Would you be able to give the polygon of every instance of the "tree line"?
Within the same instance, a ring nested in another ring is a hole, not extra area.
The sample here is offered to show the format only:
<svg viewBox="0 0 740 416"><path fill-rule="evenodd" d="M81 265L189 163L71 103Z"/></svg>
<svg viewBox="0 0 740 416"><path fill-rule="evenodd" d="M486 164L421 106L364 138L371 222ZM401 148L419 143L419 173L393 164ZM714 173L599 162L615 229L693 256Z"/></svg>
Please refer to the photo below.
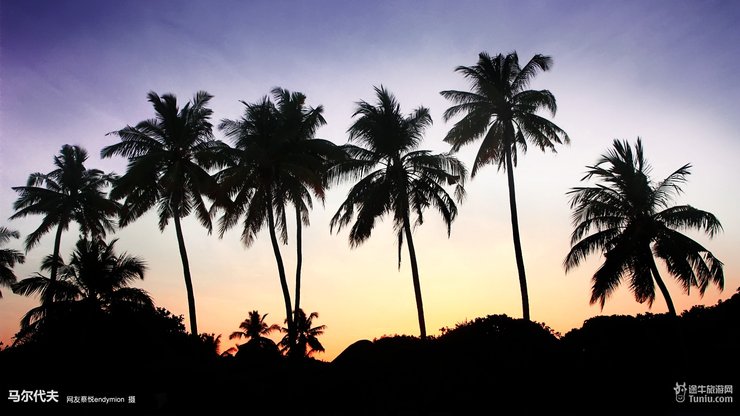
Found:
<svg viewBox="0 0 740 416"><path fill-rule="evenodd" d="M383 86L375 87L374 101L357 101L346 144L339 145L315 136L324 123L323 106L310 107L304 94L277 88L255 102L245 102L241 118L221 120L216 127L231 143L216 139L209 102L213 97L202 90L181 107L174 95L151 92L146 96L154 111L154 117L109 133L119 140L101 149L102 158L123 157L129 162L123 176L86 167L87 151L79 146L64 145L54 159L54 171L30 174L25 186L12 187L18 194L11 220L32 215L41 216L41 224L25 238L25 251L32 250L47 233L55 232L53 252L44 259L40 273L17 282L12 267L24 261L24 254L11 248L0 251L0 283L21 295L40 294L41 305L22 318L20 336L41 324L57 308L79 301L108 310L118 307L151 307L151 298L128 285L145 274L143 260L113 251L114 241L106 243L104 238L156 208L160 232L174 222L187 296L190 333L198 335L195 297L182 219L192 214L210 233L215 229L220 237L238 225L244 245L249 248L266 227L274 254L285 307L286 339L281 343L286 351L322 348L296 328L317 316L301 310L302 235L315 201L323 202L330 187L344 182L353 185L329 223L333 233L348 228L351 248L367 241L380 218L391 215L397 239L399 267L404 243L408 251L421 338L427 338L419 270L412 230L423 224L425 212L430 209L441 215L449 233L465 195L465 182L490 163L507 174L512 235L521 293L523 319L531 319L523 251L519 235L514 167L531 144L544 152L571 141L566 132L540 113L556 114L557 102L551 91L528 89L535 75L552 67L552 58L537 54L521 67L516 53L492 55L482 52L475 65L455 68L471 85L468 91L446 90L440 94L452 103L443 115L444 121L456 120L444 139L451 151L437 154L421 148L425 131L433 123L428 108L420 106L406 115L394 95ZM672 316L677 314L654 258L660 258L687 293L694 286L703 294L711 282L723 289L723 265L712 253L681 231L697 228L712 237L722 229L716 216L688 205L671 205L692 168L687 163L660 182L653 182L639 137L634 148L626 141L615 140L612 147L589 170L583 181L596 180L593 185L576 187L569 192L573 218L572 248L563 262L566 271L578 266L589 254L602 253L605 261L593 275L591 302L602 305L625 278L638 302L653 303L657 284ZM287 243L289 231L295 232L296 250L295 291L291 297L280 245ZM69 264L60 255L61 237L75 222L81 235ZM245 335L260 339L263 319L256 311L241 325ZM454 153L480 140L470 172ZM20 235L5 227L0 228L0 245ZM295 217L295 230L288 230L288 215Z"/></svg>

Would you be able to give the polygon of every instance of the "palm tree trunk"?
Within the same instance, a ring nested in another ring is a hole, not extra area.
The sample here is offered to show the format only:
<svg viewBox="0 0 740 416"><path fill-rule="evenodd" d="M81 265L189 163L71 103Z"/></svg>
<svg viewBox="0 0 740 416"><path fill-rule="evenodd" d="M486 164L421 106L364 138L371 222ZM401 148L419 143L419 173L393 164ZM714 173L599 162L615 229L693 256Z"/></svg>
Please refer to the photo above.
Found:
<svg viewBox="0 0 740 416"><path fill-rule="evenodd" d="M292 316L290 295L282 257L280 253L277 237L275 231L275 220L271 204L273 199L270 196L266 208L268 212L268 226L273 249L278 269L280 282L284 299L286 311L286 319L288 327L288 337L290 348L289 353L294 345L295 335L294 321Z"/></svg>
<svg viewBox="0 0 740 416"><path fill-rule="evenodd" d="M53 250L52 257L52 261L50 275L50 284L48 294L42 299L42 303L53 302L56 285L58 270L58 261L63 230L63 225L60 223L57 228L55 237Z"/></svg>
<svg viewBox="0 0 740 416"><path fill-rule="evenodd" d="M52 282L55 282L57 278L58 264L57 260L59 256L61 241L62 234L63 230L63 225L60 223L58 226L57 231L55 237L53 251L53 261L51 267L51 274L50 278Z"/></svg>
<svg viewBox="0 0 740 416"><path fill-rule="evenodd" d="M412 272L412 277L416 301L418 318L419 322L421 339L426 340L426 330L422 298L418 268L417 262L408 215L407 213L404 217L404 229L409 253Z"/></svg>
<svg viewBox="0 0 740 416"><path fill-rule="evenodd" d="M521 245L518 221L518 216L516 203L515 186L513 171L513 165L511 151L511 147L507 145L506 152L506 169L507 173L511 219L515 254L518 272L521 292L523 313L523 319L529 321L530 319L528 293L525 270Z"/></svg>
<svg viewBox="0 0 740 416"><path fill-rule="evenodd" d="M651 255L651 270L655 281L658 286L659 287L668 307L668 313L673 316L677 316L675 308L667 288L662 279L659 273L659 271Z"/></svg>
<svg viewBox="0 0 740 416"><path fill-rule="evenodd" d="M681 372L686 371L686 363L690 362L691 356L687 344L686 339L681 320L677 318L676 310L673 303L666 286L663 281L651 252L647 252L651 255L651 270L654 279L660 289L668 308L668 314L672 317L671 322L675 335L676 333L677 341L674 345L678 347L674 352L677 356L674 361L676 364L676 368Z"/></svg>
<svg viewBox="0 0 740 416"><path fill-rule="evenodd" d="M302 259L302 229L301 212L298 206L295 208L296 216L296 266L295 289L295 301L294 312L295 316L294 320L298 319L297 313L300 308L301 281Z"/></svg>
<svg viewBox="0 0 740 416"><path fill-rule="evenodd" d="M182 264L188 300L189 314L191 333L196 336L198 335L196 315L196 310L194 293L187 254L183 235L179 215L174 215L174 221L178 243Z"/></svg>

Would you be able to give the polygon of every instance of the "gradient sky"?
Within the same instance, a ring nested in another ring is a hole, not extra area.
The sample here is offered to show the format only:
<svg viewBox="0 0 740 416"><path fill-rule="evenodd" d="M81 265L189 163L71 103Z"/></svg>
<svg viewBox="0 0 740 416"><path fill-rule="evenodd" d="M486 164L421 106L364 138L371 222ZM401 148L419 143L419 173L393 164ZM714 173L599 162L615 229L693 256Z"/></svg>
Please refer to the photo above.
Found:
<svg viewBox="0 0 740 416"><path fill-rule="evenodd" d="M665 313L665 302L659 293L652 308L636 302L624 284L603 309L588 304L591 277L601 259L597 256L566 276L561 263L568 250L571 225L566 193L616 138L633 141L641 135L656 180L690 161L693 172L678 201L716 213L725 231L713 239L691 233L725 262L726 290L686 295L670 277L668 285L678 310L727 298L740 286L738 188L740 65L740 4L735 1L573 1L501 2L481 1L373 2L351 1L121 1L0 1L0 223L27 235L39 224L39 216L10 222L15 186L24 184L29 172L52 170L52 158L65 143L82 145L92 154L87 166L124 173L126 162L123 158L99 160L98 150L116 140L104 134L153 116L146 92L173 93L184 103L199 89L213 93L214 120L240 117L243 107L237 100L255 101L277 86L306 93L310 106L324 105L327 124L317 136L344 144L355 101L373 99L372 86L383 84L397 96L405 113L420 105L430 107L434 123L421 147L440 151L449 150L442 140L450 125L440 115L449 105L438 91L468 87L454 67L475 64L478 52L504 53L516 50L523 62L538 52L554 57L554 68L536 78L532 88L549 88L558 99L558 112L553 121L568 132L573 143L546 155L532 148L515 170L524 257L527 269L532 318L564 333L597 314ZM355 340L391 334L419 334L407 255L398 271L391 221L380 222L368 243L350 250L346 232L330 236L328 222L345 195L348 185L330 190L324 208L317 206L311 214L311 227L304 232L303 308L321 313L319 322L329 327L322 340L327 350L320 358L330 360ZM448 240L441 220L432 215L415 233L428 330L434 334L439 328L489 314L522 315L512 242L505 175L488 166L472 182ZM234 344L226 339L253 308L268 314L268 323L282 323L284 310L275 264L266 230L249 250L243 248L236 228L219 241L190 218L185 221L185 235L194 281L200 331L223 334L224 349ZM173 227L159 233L153 213L117 233L118 249L144 258L150 267L145 280L137 285L149 291L158 305L187 316L186 296ZM8 345L22 315L38 302L4 290L0 306L0 339ZM54 244L50 233L16 271L20 278L32 274ZM294 245L282 248L289 276L294 273ZM65 259L77 237L76 228L62 237ZM478 144L458 155L470 167ZM8 245L20 249L20 240Z"/></svg>

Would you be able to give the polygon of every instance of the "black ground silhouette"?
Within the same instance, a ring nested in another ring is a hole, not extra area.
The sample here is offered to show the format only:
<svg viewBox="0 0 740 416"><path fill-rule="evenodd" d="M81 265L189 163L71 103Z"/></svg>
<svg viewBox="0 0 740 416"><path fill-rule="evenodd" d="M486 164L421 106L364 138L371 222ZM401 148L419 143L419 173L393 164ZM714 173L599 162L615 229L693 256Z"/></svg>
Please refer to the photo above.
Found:
<svg viewBox="0 0 740 416"><path fill-rule="evenodd" d="M510 413L519 414L590 414L629 412L687 415L694 414L734 414L737 404L676 403L674 387L678 383L739 386L737 353L740 349L740 293L712 307L695 307L675 319L665 314L596 317L559 338L543 325L496 314L447 328L441 336L424 341L406 335L354 342L331 363L310 359L292 360L258 348L244 348L235 356L223 357L186 333L181 319L162 309L104 318L76 317L34 339L0 352L3 390L58 390L60 403L15 403L4 397L2 414L32 413L40 409L135 414L177 414L194 409L239 409L247 415L269 410L273 414L334 415L450 415ZM66 403L67 396L123 397L124 403ZM135 396L135 403L127 403L129 396Z"/></svg>

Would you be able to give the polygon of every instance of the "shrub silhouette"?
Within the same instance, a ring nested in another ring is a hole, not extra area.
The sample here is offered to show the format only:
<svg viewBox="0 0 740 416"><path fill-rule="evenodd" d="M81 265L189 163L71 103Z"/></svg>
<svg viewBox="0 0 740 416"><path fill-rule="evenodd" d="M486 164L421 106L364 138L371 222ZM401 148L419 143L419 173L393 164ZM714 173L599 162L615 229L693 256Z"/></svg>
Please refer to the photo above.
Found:
<svg viewBox="0 0 740 416"><path fill-rule="evenodd" d="M245 394L258 403L250 411L266 406L277 406L282 414L300 411L304 415L475 414L480 408L491 414L510 407L518 414L594 414L594 410L608 405L611 411L657 410L678 413L692 410L677 407L672 389L676 382L732 384L739 367L733 355L740 349L738 324L740 293L712 307L695 307L673 320L667 314L630 316L599 316L591 319L559 339L545 325L497 314L464 322L424 341L416 337L397 335L353 343L330 364L310 359L293 362L279 355L270 360L240 351L252 361L219 357L185 332L181 316L174 316L162 308L148 314L137 313L113 315L110 320L92 323L81 318L68 328L59 328L56 339L39 340L0 351L3 380L12 380L13 385L37 383L41 374L49 383L93 393L100 391L129 391L138 395L141 410L160 409L167 414L213 404L226 408L243 405ZM75 338L94 327L94 341ZM77 382L68 380L70 370L81 376ZM706 407L706 414L722 408Z"/></svg>

